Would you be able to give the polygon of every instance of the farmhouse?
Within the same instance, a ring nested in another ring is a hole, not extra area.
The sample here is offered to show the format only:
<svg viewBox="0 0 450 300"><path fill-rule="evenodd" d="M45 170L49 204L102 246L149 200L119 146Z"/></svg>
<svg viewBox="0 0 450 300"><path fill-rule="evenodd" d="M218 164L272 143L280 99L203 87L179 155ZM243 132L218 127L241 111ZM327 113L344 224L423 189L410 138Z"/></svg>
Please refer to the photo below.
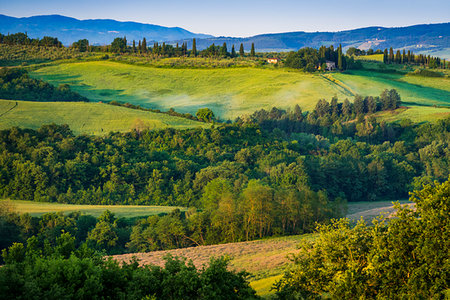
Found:
<svg viewBox="0 0 450 300"><path fill-rule="evenodd" d="M268 58L267 61L269 64L275 64L280 62L281 60L278 58Z"/></svg>
<svg viewBox="0 0 450 300"><path fill-rule="evenodd" d="M331 61L326 61L326 70L331 71L336 69L336 67L335 62Z"/></svg>

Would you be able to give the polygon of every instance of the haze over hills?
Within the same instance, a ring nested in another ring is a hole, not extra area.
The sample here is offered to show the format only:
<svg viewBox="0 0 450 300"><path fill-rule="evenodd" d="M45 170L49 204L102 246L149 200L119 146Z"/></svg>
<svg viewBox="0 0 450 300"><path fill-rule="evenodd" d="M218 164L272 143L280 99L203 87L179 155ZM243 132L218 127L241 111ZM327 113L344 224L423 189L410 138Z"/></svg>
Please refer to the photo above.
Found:
<svg viewBox="0 0 450 300"><path fill-rule="evenodd" d="M243 43L246 50L250 49L252 42L258 51L278 51L297 50L303 47L312 47L317 48L323 45L332 45L337 46L341 43L344 48L355 47L366 50L371 48L376 49L382 49L392 47L397 49L403 48L412 50L417 53L426 51L433 52L446 53L450 56L450 23L442 23L440 24L416 25L412 26L395 28L375 27L370 27L337 32L293 32L257 35L252 37L244 38L221 37L204 39L197 41L197 48L202 49L212 44L222 45L225 41L230 48L232 44L237 45Z"/></svg>
<svg viewBox="0 0 450 300"><path fill-rule="evenodd" d="M188 41L188 47L192 46L192 39L197 38L197 49L201 50L213 44L222 45L225 41L230 48L233 43L237 48L241 42L246 50L250 49L251 44L255 43L256 51L285 51L296 50L302 47L319 47L323 45L337 45L342 44L343 48L356 47L363 49L382 49L389 47L410 49L417 53L428 53L450 59L450 23L431 24L392 28L378 27L370 27L337 32L292 32L268 34L263 34L245 38L223 37L214 37L210 35L193 33L182 28L176 27L170 28L156 25L133 22L123 22L105 19L83 20L57 15L38 16L18 18L0 15L0 32L4 34L20 32L27 32L30 37L57 36L66 46L82 38L87 38L91 44L110 44L115 37L126 37L130 44L132 40L139 40L145 37L148 42L154 41L174 43Z"/></svg>
<svg viewBox="0 0 450 300"><path fill-rule="evenodd" d="M142 39L144 37L149 41L164 41L181 39L204 38L213 37L210 35L200 34L196 34L179 27L165 27L157 25L132 22L124 22L106 19L80 20L74 18L58 15L48 15L19 18L6 16L0 14L0 32L3 34L21 32L27 32L30 37L35 38L41 38L44 36L52 36L56 37L65 45L69 45L78 40L86 38L93 44L110 44L114 38L126 36L129 41Z"/></svg>

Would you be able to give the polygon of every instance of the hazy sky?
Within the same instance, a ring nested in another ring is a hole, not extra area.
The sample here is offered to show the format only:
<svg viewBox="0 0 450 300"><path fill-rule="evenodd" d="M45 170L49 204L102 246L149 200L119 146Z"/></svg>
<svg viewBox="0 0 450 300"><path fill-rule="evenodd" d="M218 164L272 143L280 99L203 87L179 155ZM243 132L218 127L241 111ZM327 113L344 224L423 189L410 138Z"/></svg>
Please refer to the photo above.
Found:
<svg viewBox="0 0 450 300"><path fill-rule="evenodd" d="M450 0L361 0L357 1L347 0L332 1L328 0L270 0L225 0L221 1L185 0L119 0L0 0L0 13L18 17L47 14L59 14L74 17L80 19L114 19L122 21L132 21L169 26L178 26L197 33L206 33L218 36L248 36L263 33L294 31L336 31L371 26L404 26L416 24L450 22Z"/></svg>

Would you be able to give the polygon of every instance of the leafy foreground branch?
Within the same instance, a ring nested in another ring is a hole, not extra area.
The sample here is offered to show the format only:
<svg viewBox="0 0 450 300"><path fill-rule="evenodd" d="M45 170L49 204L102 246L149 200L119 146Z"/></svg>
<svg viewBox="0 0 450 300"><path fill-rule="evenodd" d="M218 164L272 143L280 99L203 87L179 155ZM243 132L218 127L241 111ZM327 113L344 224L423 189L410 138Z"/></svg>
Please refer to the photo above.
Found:
<svg viewBox="0 0 450 300"><path fill-rule="evenodd" d="M442 184L427 185L424 189L413 194L411 198L416 204L414 209L397 205L397 217L387 221L382 218L375 220L373 226L368 226L362 221L352 228L345 218L328 225L320 225L318 229L320 235L316 241L303 245L299 254L293 257L294 265L276 285L277 293L280 299L314 299L322 297L338 299L442 299L449 295L450 269L449 253L450 245L450 179Z"/></svg>
<svg viewBox="0 0 450 300"><path fill-rule="evenodd" d="M228 258L211 259L209 265L197 270L191 261L186 263L185 259L175 258L168 256L164 268L152 265L140 267L136 258L129 263L120 264L111 258L105 260L101 254L92 250L85 245L75 251L75 239L67 233L63 233L58 240L57 247L45 247L41 249L37 247L36 238L29 238L26 248L22 243L17 243L10 247L8 251L4 250L3 255L6 265L0 268L0 295L6 296L10 299L258 299L253 290L245 279L248 273L242 272L237 273L227 270Z"/></svg>

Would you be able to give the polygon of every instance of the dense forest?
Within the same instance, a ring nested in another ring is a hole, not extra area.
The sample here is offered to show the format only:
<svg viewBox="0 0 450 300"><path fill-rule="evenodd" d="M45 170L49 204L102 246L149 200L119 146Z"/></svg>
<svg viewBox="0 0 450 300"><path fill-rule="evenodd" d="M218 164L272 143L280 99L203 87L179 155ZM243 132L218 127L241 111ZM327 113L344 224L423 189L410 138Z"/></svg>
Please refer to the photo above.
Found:
<svg viewBox="0 0 450 300"><path fill-rule="evenodd" d="M0 68L0 99L34 101L60 101L75 102L82 101L86 102L89 101L87 98L75 92L73 92L68 84L63 84L56 87L44 81L29 77L25 70L16 68L13 69L9 68Z"/></svg>
<svg viewBox="0 0 450 300"><path fill-rule="evenodd" d="M105 260L104 253L98 252L84 245L78 248L75 247L75 238L68 233L61 233L56 240L53 248L48 241L45 248L40 247L35 237L30 238L25 245L21 243L16 243L2 253L5 265L0 268L0 295L13 299L175 299L259 299L246 280L247 272L234 272L227 269L228 262L226 258L211 259L208 265L198 269L191 263L179 258L166 257L165 267L149 266L139 266L137 259L127 263L120 263L110 258Z"/></svg>
<svg viewBox="0 0 450 300"><path fill-rule="evenodd" d="M146 295L158 299L209 299L213 296L219 299L256 299L255 293L245 280L247 273L227 271L227 258L211 259L209 266L199 269L179 258L166 257L165 268L151 266L139 267L137 259L123 265L104 256L105 252L98 252L99 248L110 251L123 236L125 219L117 219L107 211L96 220L92 217L75 213L68 216L53 213L37 218L16 214L4 203L0 210L0 220L2 227L2 236L11 231L11 225L15 218L27 242L16 242L1 252L5 265L0 268L0 294L22 299L34 296L58 300L63 295L67 297L81 299L107 295L113 299L125 296L130 299L140 299ZM448 289L449 276L448 251L441 251L449 248L449 207L450 177L446 182L427 184L422 190L414 192L410 200L416 204L414 208L397 206L396 217L390 219L376 218L371 226L361 221L355 226L346 219L337 220L317 226L317 238L303 243L298 253L291 257L293 264L275 286L277 299L316 299L325 296L334 298L347 299L355 296L363 298L443 298ZM158 231L163 242L181 240L183 233L172 229L179 221L179 210L165 216L155 216L135 222L132 232L132 244L141 237L144 248L133 248L132 251L147 251L153 249L144 247L153 242ZM10 222L9 227L4 222Z"/></svg>
<svg viewBox="0 0 450 300"><path fill-rule="evenodd" d="M389 220L379 217L371 226L361 221L354 227L345 219L318 227L319 237L313 242L303 244L299 252L292 257L294 266L285 272L284 276L277 284L277 294L279 299L317 299L325 296L334 299L445 299L449 292L450 272L449 256L450 240L450 178L441 185L437 182L427 185L421 190L414 193L410 200L415 203L415 207L397 205L396 217Z"/></svg>
<svg viewBox="0 0 450 300"><path fill-rule="evenodd" d="M449 119L432 124L416 125L407 120L397 123L380 122L364 112L372 105L396 105L398 93L385 91L380 102L357 96L359 100L345 109L347 101L336 106L336 98L330 103L322 99L313 112L304 114L298 107L289 112L274 108L270 112L260 111L233 124L218 124L212 129L137 131L122 134L112 133L104 137L74 136L67 126L46 125L37 131L15 128L0 132L1 165L0 176L0 196L16 199L71 203L98 204L148 204L194 206L202 209L202 198L206 187L214 179L224 179L232 188L233 197L239 199L251 180L256 180L270 188L274 195L287 190L325 192L329 199L341 198L351 201L406 198L413 182L422 178L444 180L448 175L448 147ZM394 182L388 178L398 178Z"/></svg>

